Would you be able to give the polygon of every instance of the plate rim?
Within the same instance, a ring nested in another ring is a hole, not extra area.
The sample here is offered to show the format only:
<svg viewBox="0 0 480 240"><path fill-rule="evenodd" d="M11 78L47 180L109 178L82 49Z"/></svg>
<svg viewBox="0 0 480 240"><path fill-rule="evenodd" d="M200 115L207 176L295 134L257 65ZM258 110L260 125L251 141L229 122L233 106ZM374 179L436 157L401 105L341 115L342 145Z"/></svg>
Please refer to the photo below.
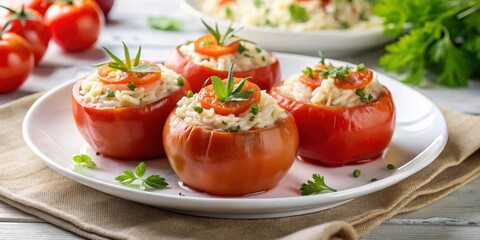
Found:
<svg viewBox="0 0 480 240"><path fill-rule="evenodd" d="M404 87L418 94L431 104L433 111L437 112L441 118L444 128L442 143L438 150L421 161L418 167L401 172L376 181L368 183L355 187L335 192L329 192L316 195L288 197L268 198L244 198L240 197L224 198L220 197L212 198L208 198L192 196L180 196L165 194L158 191L154 192L142 191L126 187L122 185L117 185L88 177L73 171L62 166L43 153L30 138L28 130L29 122L33 121L32 116L39 105L48 100L50 96L73 84L75 79L69 81L50 90L34 102L25 116L22 126L22 135L26 143L33 152L47 165L57 172L68 178L87 186L109 194L119 196L115 194L98 189L105 188L115 190L125 195L132 194L156 198L161 198L166 201L173 200L180 200L184 204L198 204L205 206L221 202L223 207L238 207L238 204L249 204L249 210L263 209L266 207L270 209L278 207L289 208L315 206L319 206L323 204L332 204L338 202L356 198L362 196L384 189L391 186L421 170L427 166L437 158L443 150L448 140L448 131L445 117L438 107L427 97L410 86L401 83L389 76L377 71L377 74L381 77ZM273 52L278 58L286 58L318 59L314 57L296 54ZM341 60L327 59L343 64L356 65ZM417 157L423 154L423 152L415 156ZM407 162L414 161L414 157ZM167 208L171 209L171 207L166 206L162 208ZM99 186L100 187L91 186L90 184ZM130 199L127 197L120 197L125 199ZM368 188L364 189L366 185Z"/></svg>

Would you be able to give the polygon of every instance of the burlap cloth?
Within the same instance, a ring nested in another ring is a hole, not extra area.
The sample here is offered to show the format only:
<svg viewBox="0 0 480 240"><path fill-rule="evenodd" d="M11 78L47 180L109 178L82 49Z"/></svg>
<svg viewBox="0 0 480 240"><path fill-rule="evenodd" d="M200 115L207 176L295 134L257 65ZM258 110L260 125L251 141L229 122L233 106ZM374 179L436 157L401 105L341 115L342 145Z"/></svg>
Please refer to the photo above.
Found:
<svg viewBox="0 0 480 240"><path fill-rule="evenodd" d="M449 137L448 143L442 154L426 168L396 185L375 193L358 198L348 203L335 208L307 215L274 219L251 220L214 219L183 215L121 199L89 188L56 173L41 162L30 150L22 140L21 125L25 114L31 105L39 97L38 93L0 107L0 200L63 228L88 238L97 239L109 238L120 239L176 239L189 238L212 239L268 239L284 237L290 239L354 239L366 234L387 219L399 213L406 212L421 208L447 195L471 181L480 175L480 132L480 117L470 116L450 110L443 110L448 123Z"/></svg>

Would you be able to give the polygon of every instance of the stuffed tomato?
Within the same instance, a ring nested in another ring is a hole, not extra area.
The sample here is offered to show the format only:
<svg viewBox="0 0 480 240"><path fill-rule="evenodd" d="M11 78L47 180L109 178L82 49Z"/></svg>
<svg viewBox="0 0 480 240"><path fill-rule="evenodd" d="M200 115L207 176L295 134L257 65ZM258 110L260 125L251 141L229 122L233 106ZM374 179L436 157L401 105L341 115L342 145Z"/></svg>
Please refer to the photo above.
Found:
<svg viewBox="0 0 480 240"><path fill-rule="evenodd" d="M240 39L233 34L237 31L229 27L225 34L218 32L218 28L214 29L205 24L210 33L197 39L195 42L189 42L179 46L169 55L164 64L168 67L184 76L189 82L194 93L199 92L206 79L212 76L217 76L223 79L227 77L227 69L235 61L234 73L234 77L242 78L251 77L249 81L254 83L264 90L269 91L272 86L281 79L279 62L273 54L263 49L254 43Z"/></svg>
<svg viewBox="0 0 480 240"><path fill-rule="evenodd" d="M72 104L74 117L78 130L91 147L103 155L121 159L144 159L165 156L162 139L163 126L168 116L182 97L186 95L189 88L188 82L184 80L182 76L164 66L146 61L133 60L129 62L127 60L118 62L111 64L100 66L97 71L90 75L81 79L75 83L72 92Z"/></svg>
<svg viewBox="0 0 480 240"><path fill-rule="evenodd" d="M213 84L202 89L199 93L182 98L167 120L164 130L163 139L166 153L172 167L184 184L193 189L215 195L228 196L240 196L265 191L273 188L288 171L295 160L298 148L298 133L293 116L281 108L273 98L253 83L239 79L223 81L219 78L212 77ZM217 91L222 88L226 91Z"/></svg>
<svg viewBox="0 0 480 240"><path fill-rule="evenodd" d="M317 161L322 164L332 166L338 166L356 162L370 160L379 157L388 146L392 138L395 126L395 110L391 94L388 89L381 85L376 74L362 64L355 68L345 66L337 67L321 63L313 68L308 67L300 73L294 75L272 89L272 96L277 99L280 105L294 115L299 132L300 139L299 156L304 159Z"/></svg>

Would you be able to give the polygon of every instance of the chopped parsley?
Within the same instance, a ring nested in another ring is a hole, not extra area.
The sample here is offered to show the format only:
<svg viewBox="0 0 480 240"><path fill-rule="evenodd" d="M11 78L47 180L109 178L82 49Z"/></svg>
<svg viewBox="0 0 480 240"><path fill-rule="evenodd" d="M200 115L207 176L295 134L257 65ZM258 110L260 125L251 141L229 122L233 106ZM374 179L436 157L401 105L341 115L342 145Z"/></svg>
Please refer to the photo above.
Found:
<svg viewBox="0 0 480 240"><path fill-rule="evenodd" d="M240 131L241 128L238 124L236 127L232 127L227 129L224 129L225 132L235 133Z"/></svg>
<svg viewBox="0 0 480 240"><path fill-rule="evenodd" d="M358 70L356 71L362 71L366 69L366 66L362 63L358 65L356 69Z"/></svg>
<svg viewBox="0 0 480 240"><path fill-rule="evenodd" d="M241 54L245 52L245 51L249 51L248 50L244 45L240 44L239 44L237 48L237 52Z"/></svg>
<svg viewBox="0 0 480 240"><path fill-rule="evenodd" d="M225 13L227 18L232 18L233 16L233 12L231 8L230 7L226 7L225 9Z"/></svg>
<svg viewBox="0 0 480 240"><path fill-rule="evenodd" d="M193 108L195 112L199 113L199 114L203 112L203 108L198 106L194 106Z"/></svg>
<svg viewBox="0 0 480 240"><path fill-rule="evenodd" d="M257 8L261 7L263 4L263 0L253 0L254 4L256 7Z"/></svg>
<svg viewBox="0 0 480 240"><path fill-rule="evenodd" d="M190 98L193 97L193 92L190 90L188 91L186 96L188 97L186 98Z"/></svg>
<svg viewBox="0 0 480 240"><path fill-rule="evenodd" d="M355 93L358 97L359 96L361 102L364 103L371 103L371 102L373 98L374 97L370 94L366 97L364 92L364 88L358 88L360 89L356 89Z"/></svg>
<svg viewBox="0 0 480 240"><path fill-rule="evenodd" d="M253 103L250 108L251 108L252 113L253 115L257 115L258 113L258 105L255 103Z"/></svg>
<svg viewBox="0 0 480 240"><path fill-rule="evenodd" d="M321 73L322 77L327 77L327 76L332 78L343 79L347 76L350 71L351 67L349 66L343 66L337 67L329 66L323 69L322 69Z"/></svg>
<svg viewBox="0 0 480 240"><path fill-rule="evenodd" d="M177 85L179 86L183 86L184 84L184 78L181 76L180 75L177 79Z"/></svg>
<svg viewBox="0 0 480 240"><path fill-rule="evenodd" d="M353 177L357 178L361 175L361 171L359 169L355 169L352 174L353 176Z"/></svg>
<svg viewBox="0 0 480 240"><path fill-rule="evenodd" d="M302 73L306 76L311 77L309 78L314 79L314 70L312 68L308 67L306 67L303 71L302 69Z"/></svg>
<svg viewBox="0 0 480 240"><path fill-rule="evenodd" d="M305 7L302 6L297 4L290 4L289 6L289 10L291 18L295 21L300 22L305 22L309 20L309 15Z"/></svg>
<svg viewBox="0 0 480 240"><path fill-rule="evenodd" d="M253 122L255 120L255 116L251 116L249 119L250 122Z"/></svg>
<svg viewBox="0 0 480 240"><path fill-rule="evenodd" d="M388 164L387 167L388 170L392 170L396 168L395 167L393 164Z"/></svg>
<svg viewBox="0 0 480 240"><path fill-rule="evenodd" d="M109 89L108 89L106 93L106 97L108 98L115 97L115 95L114 91L113 91Z"/></svg>
<svg viewBox="0 0 480 240"><path fill-rule="evenodd" d="M258 47L255 47L255 49L257 53L261 53L262 50Z"/></svg>
<svg viewBox="0 0 480 240"><path fill-rule="evenodd" d="M136 87L137 89L137 87L133 82L129 82L127 86L130 90L134 91Z"/></svg>

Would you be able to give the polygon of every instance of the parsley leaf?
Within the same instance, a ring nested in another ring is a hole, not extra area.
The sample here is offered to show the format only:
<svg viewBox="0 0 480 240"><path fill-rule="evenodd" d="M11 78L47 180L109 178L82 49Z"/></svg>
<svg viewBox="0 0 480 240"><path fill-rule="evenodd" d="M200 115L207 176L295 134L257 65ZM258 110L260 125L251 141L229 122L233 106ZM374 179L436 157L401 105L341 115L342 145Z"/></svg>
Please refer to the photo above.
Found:
<svg viewBox="0 0 480 240"><path fill-rule="evenodd" d="M302 195L307 195L318 194L324 191L329 191L336 192L337 190L327 186L324 180L324 177L316 173L312 175L312 177L314 181L308 180L307 183L303 183L301 186L300 190Z"/></svg>
<svg viewBox="0 0 480 240"><path fill-rule="evenodd" d="M407 72L404 82L416 85L420 85L429 72L435 73L437 83L451 87L467 86L469 79L480 77L480 71L473 65L480 61L480 42L479 38L480 32L480 0L461 0L457 1L445 0L417 1L391 0L378 0L372 8L373 13L384 18L385 33L398 36L404 33L406 24L410 26L410 31L395 42L386 47L387 53L380 58L379 64L388 71Z"/></svg>
<svg viewBox="0 0 480 240"><path fill-rule="evenodd" d="M358 97L359 96L361 102L364 103L371 103L371 102L373 98L373 97L370 93L368 97L365 97L364 88L358 88L360 89L356 89L355 93Z"/></svg>
<svg viewBox="0 0 480 240"><path fill-rule="evenodd" d="M143 177L146 171L146 166L144 162L141 162L135 169L135 173L128 169L124 170L123 175L119 175L114 179L122 184L131 187L138 188L143 191L150 189L162 189L167 188L168 184L163 177L155 174L151 175L146 178ZM134 183L138 181L140 183Z"/></svg>
<svg viewBox="0 0 480 240"><path fill-rule="evenodd" d="M114 91L113 91L109 89L108 89L106 93L106 97L108 98L115 97L115 95Z"/></svg>
<svg viewBox="0 0 480 240"><path fill-rule="evenodd" d="M291 17L294 21L301 22L305 22L309 20L309 15L305 7L302 6L297 4L292 3L292 4L289 5L289 12Z"/></svg>
<svg viewBox="0 0 480 240"><path fill-rule="evenodd" d="M158 17L153 17L151 16L147 18L147 21L150 27L154 29L162 30L167 31L178 31L182 30L184 24L181 20L175 19L170 18L162 16Z"/></svg>
<svg viewBox="0 0 480 240"><path fill-rule="evenodd" d="M81 155L76 155L72 157L72 159L74 162L82 167L91 168L95 168L96 166L95 162L93 162L91 158L88 155L84 154L79 154Z"/></svg>

